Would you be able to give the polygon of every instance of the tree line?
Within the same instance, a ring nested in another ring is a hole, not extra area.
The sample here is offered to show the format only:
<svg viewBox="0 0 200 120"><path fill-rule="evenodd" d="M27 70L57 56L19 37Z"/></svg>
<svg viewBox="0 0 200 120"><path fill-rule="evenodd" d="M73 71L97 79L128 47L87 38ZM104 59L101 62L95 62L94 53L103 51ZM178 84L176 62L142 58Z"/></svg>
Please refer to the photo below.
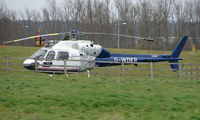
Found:
<svg viewBox="0 0 200 120"><path fill-rule="evenodd" d="M169 50L173 48L177 42L183 35L187 35L191 38L187 44L186 49L191 49L192 44L196 44L199 48L200 26L200 0L138 0L133 2L132 0L64 0L58 4L55 0L47 0L47 6L38 10L25 9L23 13L19 13L9 9L8 10L4 1L0 0L0 41L2 42L24 37L35 35L37 28L40 28L42 33L62 32L74 30L89 32L96 32L117 33L137 36L154 39L153 43L131 39L129 38L120 37L120 48L154 49ZM114 48L117 47L117 36L95 35L84 35L79 37L82 39L89 39L105 47L110 47ZM34 42L22 42L18 45L32 45ZM63 39L65 36L60 36L56 37L54 36L47 39ZM118 30L118 24L120 29Z"/></svg>

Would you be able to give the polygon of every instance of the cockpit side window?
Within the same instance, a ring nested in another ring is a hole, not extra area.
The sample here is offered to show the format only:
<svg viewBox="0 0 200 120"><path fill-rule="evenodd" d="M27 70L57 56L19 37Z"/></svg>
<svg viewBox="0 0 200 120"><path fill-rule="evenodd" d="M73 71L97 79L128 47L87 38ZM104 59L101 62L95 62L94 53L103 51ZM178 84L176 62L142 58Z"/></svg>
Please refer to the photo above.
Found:
<svg viewBox="0 0 200 120"><path fill-rule="evenodd" d="M49 51L46 58L48 60L53 60L55 56L55 52L53 51Z"/></svg>
<svg viewBox="0 0 200 120"><path fill-rule="evenodd" d="M57 59L62 60L66 59L66 61L69 57L69 53L67 52L65 52L61 51L63 52L58 52Z"/></svg>

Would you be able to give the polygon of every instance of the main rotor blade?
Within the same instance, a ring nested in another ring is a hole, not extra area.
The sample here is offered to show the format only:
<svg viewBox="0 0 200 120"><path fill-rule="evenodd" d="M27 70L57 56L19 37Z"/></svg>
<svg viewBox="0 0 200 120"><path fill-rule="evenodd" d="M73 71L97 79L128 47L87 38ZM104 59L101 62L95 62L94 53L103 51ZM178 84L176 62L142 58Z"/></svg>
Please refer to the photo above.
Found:
<svg viewBox="0 0 200 120"><path fill-rule="evenodd" d="M146 38L133 36L129 35L118 34L112 33L105 33L91 32L83 32L83 36L85 34L92 34L96 35L94 34L99 35L107 35L118 36L118 35L122 37L126 37L131 38L142 40L151 41L155 41L152 39Z"/></svg>
<svg viewBox="0 0 200 120"><path fill-rule="evenodd" d="M118 36L118 35L122 37L134 38L135 39L142 40L151 41L155 41L152 39L146 38L133 36L120 34L110 33L105 33L91 32L78 32L74 34L78 35L90 35L88 34L95 35L107 35ZM39 37L42 37L55 36L63 34L73 34L72 32L65 32L61 33L54 33L39 35L28 37L14 40L5 42L3 44L15 43L16 42L23 41Z"/></svg>
<svg viewBox="0 0 200 120"><path fill-rule="evenodd" d="M33 36L19 39L14 40L10 41L4 42L4 44L15 43L16 42L23 41L35 38L40 37L54 36L60 35L63 34L69 34L69 32L65 32L63 33L53 33L40 35Z"/></svg>

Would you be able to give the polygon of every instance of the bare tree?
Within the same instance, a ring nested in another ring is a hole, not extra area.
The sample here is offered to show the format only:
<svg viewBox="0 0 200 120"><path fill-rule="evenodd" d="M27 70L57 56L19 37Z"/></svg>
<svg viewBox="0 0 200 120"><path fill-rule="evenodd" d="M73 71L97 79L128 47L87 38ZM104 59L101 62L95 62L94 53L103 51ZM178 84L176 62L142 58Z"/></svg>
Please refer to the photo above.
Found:
<svg viewBox="0 0 200 120"><path fill-rule="evenodd" d="M138 15L136 7L133 2L132 2L129 0L125 0L123 1L116 1L116 9L118 6L118 9L120 13L120 26L121 24L120 29L121 28L120 30L122 34L127 34L134 35L135 33L137 17ZM130 48L135 46L135 43L129 38L119 38L123 40L121 42L120 44L125 47ZM126 25L124 25L121 23L126 23Z"/></svg>
<svg viewBox="0 0 200 120"><path fill-rule="evenodd" d="M70 11L71 15L70 16L74 24L73 23L73 27L74 29L83 30L84 26L83 28L83 23L81 26L81 22L84 20L85 12L85 6L84 8L85 4L83 0L74 0L71 5Z"/></svg>
<svg viewBox="0 0 200 120"><path fill-rule="evenodd" d="M11 36L10 35L12 31L12 22L11 18L13 18L14 21L15 19L14 14L8 10L4 1L2 0L0 0L0 34L1 32L0 37L0 43L1 43L3 42L11 39Z"/></svg>
<svg viewBox="0 0 200 120"><path fill-rule="evenodd" d="M64 23L65 29L66 30L68 30L69 32L71 25L70 27L70 22L71 16L70 18L71 14L71 10L72 6L71 8L72 2L71 0L63 0L61 4L60 14L59 12L59 14L61 19L65 24Z"/></svg>
<svg viewBox="0 0 200 120"><path fill-rule="evenodd" d="M130 39L121 37L121 46L127 48L161 49L165 49L172 48L174 41L169 37L174 36L179 39L183 34L187 34L193 38L193 43L197 44L200 31L200 0L192 0L188 1L182 0L140 0L136 2L132 2L131 0L113 0L112 2L109 0L63 0L59 6L56 0L47 0L47 7L42 8L42 12L35 10L25 9L24 12L17 16L21 17L16 17L18 13L7 9L5 4L3 0L0 0L0 32L3 34L0 34L0 41L8 40L31 35L35 34L36 28L41 27L43 33L57 32L61 32L68 31L74 29L81 31L102 32L108 32L117 33L117 14L119 9L119 17L120 23L128 23L125 25L120 25L120 33L125 34L134 35L144 37L150 37L154 39L156 44L152 47L146 46L146 42L136 42ZM85 36L84 39L90 39L106 47L116 47L116 44L110 44L116 42L117 37L103 36L99 36L96 35L92 36ZM52 39L57 39L57 37L53 37ZM29 28L25 28L25 26L29 26Z"/></svg>
<svg viewBox="0 0 200 120"><path fill-rule="evenodd" d="M154 4L153 9L154 7L153 11L153 15L154 19L153 18L154 24L155 25L151 26L155 28L155 30L154 34L156 39L157 39L157 43L158 47L165 48L167 48L167 45L169 41L168 42L169 31L168 27L169 17L171 10L171 0L153 0L153 6Z"/></svg>
<svg viewBox="0 0 200 120"><path fill-rule="evenodd" d="M137 15L139 27L139 35L143 37L147 37L152 36L153 33L151 32L153 31L152 28L153 24L152 26L153 14L153 9L152 2L151 2L148 0L140 0L137 4L137 5L136 9L138 14ZM144 41L140 41L140 42L135 43L139 45L136 46L141 46L139 47L144 49L145 48L145 44Z"/></svg>
<svg viewBox="0 0 200 120"><path fill-rule="evenodd" d="M196 0L194 1L195 5L195 12L197 19L198 31L197 29L198 33L198 37L200 37L200 1L198 0Z"/></svg>
<svg viewBox="0 0 200 120"><path fill-rule="evenodd" d="M42 9L42 14L43 18L42 19L45 32L46 31L50 31L51 32L50 26L51 26L50 16L48 10L45 8Z"/></svg>
<svg viewBox="0 0 200 120"><path fill-rule="evenodd" d="M185 7L185 11L187 15L186 19L188 24L189 32L189 34L192 38L192 42L193 44L197 44L196 37L197 32L196 34L197 30L196 32L197 28L196 30L197 18L197 17L195 13L195 7L196 1L192 0L193 1L186 1L186 3L185 3L187 7Z"/></svg>

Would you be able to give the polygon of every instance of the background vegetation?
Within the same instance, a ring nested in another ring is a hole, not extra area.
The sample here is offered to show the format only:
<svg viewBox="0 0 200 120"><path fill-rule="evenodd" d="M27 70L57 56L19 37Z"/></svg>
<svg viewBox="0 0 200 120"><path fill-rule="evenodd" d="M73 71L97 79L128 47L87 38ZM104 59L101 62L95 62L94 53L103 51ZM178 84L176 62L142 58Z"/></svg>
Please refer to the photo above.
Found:
<svg viewBox="0 0 200 120"><path fill-rule="evenodd" d="M199 49L200 25L200 0L138 0L134 2L130 0L64 0L59 4L54 0L47 0L47 7L37 10L26 9L21 13L7 9L4 0L0 0L0 42L6 41L29 36L35 35L37 28L41 28L41 33L62 32L74 29L81 31L118 33L117 28L119 19L120 33L122 34L126 34L144 37L149 37L155 40L154 44L147 45L147 43L136 41L121 37L120 40L120 44L121 48L129 48L152 49L157 49L168 50L174 48L176 42L184 35L189 35L191 38L185 49L191 49L192 45L196 44ZM89 39L104 46L104 47L113 48L117 47L117 36L108 36L91 35L87 36L82 36L81 39ZM29 41L30 42L23 42L17 44L21 45L34 45L34 43ZM47 39L64 39L63 35L58 37L51 37ZM121 24L123 23L128 23L125 25Z"/></svg>

